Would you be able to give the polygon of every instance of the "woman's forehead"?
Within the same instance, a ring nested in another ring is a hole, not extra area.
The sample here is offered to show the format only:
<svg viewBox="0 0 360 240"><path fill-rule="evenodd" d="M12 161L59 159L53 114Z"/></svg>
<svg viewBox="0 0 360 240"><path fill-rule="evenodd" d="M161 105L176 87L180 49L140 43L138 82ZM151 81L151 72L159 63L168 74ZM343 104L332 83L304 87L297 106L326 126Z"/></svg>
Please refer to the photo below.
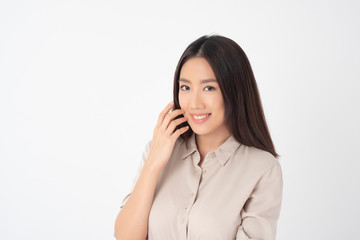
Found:
<svg viewBox="0 0 360 240"><path fill-rule="evenodd" d="M181 80L188 83L203 83L216 82L216 78L212 69L209 63L204 58L196 57L197 58L192 58L185 62L180 72L180 76L179 81Z"/></svg>

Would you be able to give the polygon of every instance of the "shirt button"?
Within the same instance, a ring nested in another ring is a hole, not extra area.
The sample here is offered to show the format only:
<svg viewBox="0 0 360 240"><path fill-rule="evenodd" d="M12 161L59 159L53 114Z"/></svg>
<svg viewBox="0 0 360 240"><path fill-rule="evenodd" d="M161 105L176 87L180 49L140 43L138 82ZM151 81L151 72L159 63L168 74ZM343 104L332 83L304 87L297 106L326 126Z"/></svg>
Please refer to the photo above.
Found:
<svg viewBox="0 0 360 240"><path fill-rule="evenodd" d="M191 196L194 196L196 194L192 193L191 192Z"/></svg>

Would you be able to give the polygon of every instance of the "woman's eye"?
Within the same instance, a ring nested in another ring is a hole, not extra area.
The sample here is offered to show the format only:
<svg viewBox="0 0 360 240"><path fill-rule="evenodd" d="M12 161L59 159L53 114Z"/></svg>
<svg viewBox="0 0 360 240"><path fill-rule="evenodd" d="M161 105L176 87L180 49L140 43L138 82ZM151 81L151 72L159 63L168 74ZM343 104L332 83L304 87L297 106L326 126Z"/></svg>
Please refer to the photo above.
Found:
<svg viewBox="0 0 360 240"><path fill-rule="evenodd" d="M209 89L209 91L216 89L215 88L210 86L206 86L208 87L205 87L205 89Z"/></svg>
<svg viewBox="0 0 360 240"><path fill-rule="evenodd" d="M188 86L182 85L180 88L185 91L188 90L185 88L190 88Z"/></svg>

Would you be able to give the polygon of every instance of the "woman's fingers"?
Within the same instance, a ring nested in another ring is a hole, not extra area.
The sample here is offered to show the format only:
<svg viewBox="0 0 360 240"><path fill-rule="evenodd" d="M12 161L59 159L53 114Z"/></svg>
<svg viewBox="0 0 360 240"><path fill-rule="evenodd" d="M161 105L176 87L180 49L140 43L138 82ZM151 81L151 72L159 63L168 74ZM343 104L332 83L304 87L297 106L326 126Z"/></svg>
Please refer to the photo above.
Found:
<svg viewBox="0 0 360 240"><path fill-rule="evenodd" d="M175 142L178 137L189 129L189 126L185 126L185 127L180 128L175 131L170 137L171 139L172 137L173 142L174 140Z"/></svg>
<svg viewBox="0 0 360 240"><path fill-rule="evenodd" d="M184 110L180 109L176 109L171 112L170 111L175 103L171 102L160 112L157 124L157 128L162 130L166 135L171 137L171 139L173 135L178 136L179 136L183 133L188 129L183 127L174 132L177 126L186 121L188 119L185 117L174 119L178 116L184 113Z"/></svg>
<svg viewBox="0 0 360 240"><path fill-rule="evenodd" d="M187 120L187 118L185 117L184 117L174 120L171 122L166 130L166 131L168 135L172 135L176 127Z"/></svg>
<svg viewBox="0 0 360 240"><path fill-rule="evenodd" d="M161 126L162 130L166 131L166 130L168 127L171 121L173 121L174 118L177 118L175 117L184 113L184 110L180 109L177 109L175 110L170 113L166 115L163 121Z"/></svg>
<svg viewBox="0 0 360 240"><path fill-rule="evenodd" d="M160 113L158 119L157 126L161 126L162 123L165 117L169 112L173 106L174 102L173 104L173 101L169 103Z"/></svg>

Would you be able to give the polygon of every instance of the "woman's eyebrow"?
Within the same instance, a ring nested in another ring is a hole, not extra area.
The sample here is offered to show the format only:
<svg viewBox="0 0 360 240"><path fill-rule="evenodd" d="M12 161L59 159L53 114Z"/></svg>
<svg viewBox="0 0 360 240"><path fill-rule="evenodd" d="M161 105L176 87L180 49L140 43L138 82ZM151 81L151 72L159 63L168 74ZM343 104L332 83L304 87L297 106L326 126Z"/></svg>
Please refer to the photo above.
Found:
<svg viewBox="0 0 360 240"><path fill-rule="evenodd" d="M212 82L218 82L214 79L205 79L201 81L202 84ZM179 81L185 82L188 83L192 83L188 80L183 78L180 78Z"/></svg>

